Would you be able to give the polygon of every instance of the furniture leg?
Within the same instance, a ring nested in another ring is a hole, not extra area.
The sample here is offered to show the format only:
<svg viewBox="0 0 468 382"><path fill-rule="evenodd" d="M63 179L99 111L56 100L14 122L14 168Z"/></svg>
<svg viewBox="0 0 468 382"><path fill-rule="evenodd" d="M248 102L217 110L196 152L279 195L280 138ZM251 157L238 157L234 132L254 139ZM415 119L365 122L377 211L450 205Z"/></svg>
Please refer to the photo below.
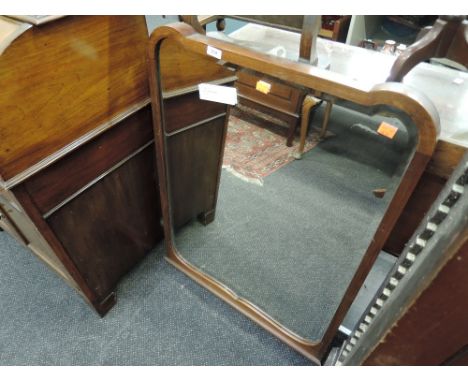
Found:
<svg viewBox="0 0 468 382"><path fill-rule="evenodd" d="M215 209L211 209L213 210L203 212L198 215L198 220L205 226L213 222L215 217Z"/></svg>
<svg viewBox="0 0 468 382"><path fill-rule="evenodd" d="M324 118L322 124L321 130L319 136L320 139L323 139L325 136L327 131L329 119L332 109L333 105L333 101L327 101L326 110L325 108Z"/></svg>
<svg viewBox="0 0 468 382"><path fill-rule="evenodd" d="M289 124L289 128L288 132L286 145L290 148L293 144L294 136L295 136L296 128L298 123L297 120L292 120Z"/></svg>
<svg viewBox="0 0 468 382"><path fill-rule="evenodd" d="M116 294L115 292L111 292L110 294L101 301L99 302L93 303L93 305L96 310L100 316L100 317L104 317L108 312L116 303L117 299Z"/></svg>
<svg viewBox="0 0 468 382"><path fill-rule="evenodd" d="M305 142L308 130L310 113L311 108L315 106L319 101L318 99L312 96L308 95L304 99L302 106L301 117L300 143L297 153L294 154L295 159L301 159L304 150Z"/></svg>

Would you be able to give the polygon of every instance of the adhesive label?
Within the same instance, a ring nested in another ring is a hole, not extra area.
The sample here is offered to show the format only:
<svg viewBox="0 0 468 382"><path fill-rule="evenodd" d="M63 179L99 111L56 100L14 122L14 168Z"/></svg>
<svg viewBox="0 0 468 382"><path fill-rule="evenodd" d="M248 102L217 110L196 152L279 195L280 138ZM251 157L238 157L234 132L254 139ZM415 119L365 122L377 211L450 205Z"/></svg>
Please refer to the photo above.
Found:
<svg viewBox="0 0 468 382"><path fill-rule="evenodd" d="M223 86L203 83L198 85L200 99L210 101L228 104L231 105L237 105L237 89L233 87Z"/></svg>
<svg viewBox="0 0 468 382"><path fill-rule="evenodd" d="M271 84L262 80L258 80L256 84L256 90L262 93L267 94L271 91Z"/></svg>
<svg viewBox="0 0 468 382"><path fill-rule="evenodd" d="M211 46L207 46L207 55L217 58L217 59L221 59L222 57L222 51L219 49L215 48Z"/></svg>
<svg viewBox="0 0 468 382"><path fill-rule="evenodd" d="M395 136L398 130L398 128L388 123L384 122L382 122L379 127L377 131L379 134L384 136L390 139L393 139Z"/></svg>

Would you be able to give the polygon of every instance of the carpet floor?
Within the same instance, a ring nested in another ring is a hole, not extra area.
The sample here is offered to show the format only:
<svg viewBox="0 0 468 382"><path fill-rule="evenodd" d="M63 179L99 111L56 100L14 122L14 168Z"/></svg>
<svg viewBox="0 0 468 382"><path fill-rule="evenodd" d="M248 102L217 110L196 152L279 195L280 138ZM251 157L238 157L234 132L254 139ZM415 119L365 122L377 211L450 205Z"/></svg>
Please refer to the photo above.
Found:
<svg viewBox="0 0 468 382"><path fill-rule="evenodd" d="M163 259L165 252L162 243L133 270L119 285L117 290L118 304L102 319L59 277L4 232L0 232L0 365L311 365L309 361L178 271Z"/></svg>

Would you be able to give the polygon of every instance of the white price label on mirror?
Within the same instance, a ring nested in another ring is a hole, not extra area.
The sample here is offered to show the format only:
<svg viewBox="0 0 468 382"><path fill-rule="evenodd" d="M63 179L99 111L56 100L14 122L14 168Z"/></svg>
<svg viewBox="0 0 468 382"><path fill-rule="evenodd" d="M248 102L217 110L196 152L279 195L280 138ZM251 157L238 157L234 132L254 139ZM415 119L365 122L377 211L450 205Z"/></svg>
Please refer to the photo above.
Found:
<svg viewBox="0 0 468 382"><path fill-rule="evenodd" d="M223 86L203 83L198 85L200 99L210 101L228 104L231 105L237 105L237 89L233 87Z"/></svg>
<svg viewBox="0 0 468 382"><path fill-rule="evenodd" d="M222 57L222 51L219 49L215 48L211 46L207 46L207 55L217 58L217 59L221 59Z"/></svg>

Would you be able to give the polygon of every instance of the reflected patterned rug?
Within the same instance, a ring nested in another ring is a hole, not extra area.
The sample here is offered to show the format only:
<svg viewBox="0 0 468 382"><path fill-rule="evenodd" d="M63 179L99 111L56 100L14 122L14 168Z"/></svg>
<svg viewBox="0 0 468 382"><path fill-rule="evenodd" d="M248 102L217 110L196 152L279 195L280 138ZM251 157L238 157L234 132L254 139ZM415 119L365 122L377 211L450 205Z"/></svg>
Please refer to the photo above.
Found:
<svg viewBox="0 0 468 382"><path fill-rule="evenodd" d="M263 185L263 178L294 160L293 154L297 151L299 143L299 136L296 136L292 147L286 147L286 129L278 120L256 113L252 109L235 107L231 111L228 127L223 164L223 168L244 180L259 185ZM317 132L313 131L307 137L304 153L319 144Z"/></svg>

